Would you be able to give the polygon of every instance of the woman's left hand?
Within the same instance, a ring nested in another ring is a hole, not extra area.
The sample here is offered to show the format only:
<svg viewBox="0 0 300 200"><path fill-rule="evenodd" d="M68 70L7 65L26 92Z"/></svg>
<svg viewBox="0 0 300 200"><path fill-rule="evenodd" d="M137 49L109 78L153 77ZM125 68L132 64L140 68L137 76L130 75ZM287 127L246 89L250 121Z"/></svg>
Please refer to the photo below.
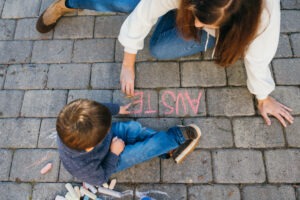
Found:
<svg viewBox="0 0 300 200"><path fill-rule="evenodd" d="M132 103L130 103L124 106L120 106L119 114L130 114L130 110L129 112L128 110Z"/></svg>
<svg viewBox="0 0 300 200"><path fill-rule="evenodd" d="M286 120L291 124L293 123L294 119L291 114L292 111L293 110L280 103L273 98L269 96L266 99L258 100L258 108L267 125L271 125L271 121L268 115L269 114L277 118L284 127L288 126L287 125L285 120Z"/></svg>

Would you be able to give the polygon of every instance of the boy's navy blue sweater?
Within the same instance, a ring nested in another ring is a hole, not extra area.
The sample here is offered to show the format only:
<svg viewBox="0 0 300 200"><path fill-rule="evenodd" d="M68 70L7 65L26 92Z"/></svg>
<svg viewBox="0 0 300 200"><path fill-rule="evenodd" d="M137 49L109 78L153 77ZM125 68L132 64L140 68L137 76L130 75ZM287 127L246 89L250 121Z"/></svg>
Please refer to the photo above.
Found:
<svg viewBox="0 0 300 200"><path fill-rule="evenodd" d="M57 137L58 149L61 161L66 169L68 171L75 177L85 182L95 185L101 185L107 182L109 178L114 172L117 166L119 156L116 155L110 152L110 145L112 140L113 134L110 130L109 132L102 142L96 146L95 146L93 150L89 152L84 151L80 151L68 148L67 146L63 144L59 137ZM120 106L116 104L103 104L110 109L112 115L115 115L119 113Z"/></svg>

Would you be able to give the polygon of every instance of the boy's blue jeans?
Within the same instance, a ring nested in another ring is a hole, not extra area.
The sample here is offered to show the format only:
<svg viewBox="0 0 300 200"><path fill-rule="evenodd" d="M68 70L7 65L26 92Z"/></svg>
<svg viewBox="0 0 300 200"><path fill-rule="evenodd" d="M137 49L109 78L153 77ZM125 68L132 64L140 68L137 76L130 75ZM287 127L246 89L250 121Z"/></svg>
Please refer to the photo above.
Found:
<svg viewBox="0 0 300 200"><path fill-rule="evenodd" d="M166 153L178 147L186 141L182 133L178 127L173 127L166 131L155 131L149 128L142 127L141 124L135 121L130 121L126 122L116 122L112 124L111 130L115 138L115 136L122 139L125 143L125 147L123 151L120 155L118 165L116 171L117 172L121 171L125 169L159 156L162 156Z"/></svg>
<svg viewBox="0 0 300 200"><path fill-rule="evenodd" d="M176 11L172 10L167 13L161 17L157 24L154 32L150 41L150 51L152 55L158 59L172 59L195 54L206 50L213 47L215 43L215 38L210 35L204 30L199 30L200 41L190 40L186 40L181 37L176 27ZM136 6L141 0L66 0L66 6L70 8L74 8L95 10L103 12L119 12L130 13Z"/></svg>

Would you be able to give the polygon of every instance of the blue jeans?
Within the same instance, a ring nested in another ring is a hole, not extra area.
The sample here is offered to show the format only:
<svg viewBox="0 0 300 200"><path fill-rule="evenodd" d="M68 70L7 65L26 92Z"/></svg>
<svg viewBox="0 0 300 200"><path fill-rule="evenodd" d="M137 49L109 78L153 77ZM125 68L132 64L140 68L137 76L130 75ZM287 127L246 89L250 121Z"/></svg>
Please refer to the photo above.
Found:
<svg viewBox="0 0 300 200"><path fill-rule="evenodd" d="M159 19L154 32L150 41L150 51L152 55L156 58L161 60L168 59L173 59L178 58L183 56L187 56L206 51L208 49L213 47L215 43L215 38L210 35L204 30L199 30L200 41L190 40L186 40L181 37L176 27L176 11L172 10L167 13ZM95 10L103 12L119 12L130 13L136 6L140 0L66 0L66 6L70 8L74 8Z"/></svg>
<svg viewBox="0 0 300 200"><path fill-rule="evenodd" d="M155 131L149 128L142 127L141 124L135 121L129 121L127 122L117 122L113 123L111 129L115 138L115 136L122 139L125 143L125 147L123 151L120 155L118 164L116 172L118 172L138 164L159 156L163 156L168 152L178 147L186 141L182 133L178 127L173 127L166 131Z"/></svg>

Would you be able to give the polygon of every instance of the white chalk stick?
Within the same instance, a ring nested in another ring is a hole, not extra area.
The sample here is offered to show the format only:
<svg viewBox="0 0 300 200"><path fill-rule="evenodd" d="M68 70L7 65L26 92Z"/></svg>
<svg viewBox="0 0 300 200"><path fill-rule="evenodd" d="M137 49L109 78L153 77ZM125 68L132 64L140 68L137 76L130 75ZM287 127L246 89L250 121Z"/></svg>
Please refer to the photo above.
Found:
<svg viewBox="0 0 300 200"><path fill-rule="evenodd" d="M105 188L108 188L110 186L106 183L105 183L101 185Z"/></svg>
<svg viewBox="0 0 300 200"><path fill-rule="evenodd" d="M82 197L81 196L80 190L78 186L75 186L74 189L77 194L78 197Z"/></svg>
<svg viewBox="0 0 300 200"><path fill-rule="evenodd" d="M65 184L65 186L66 188L70 194L72 198L73 199L77 199L75 200L80 199L80 195L79 197L76 192L70 183L69 183Z"/></svg>
<svg viewBox="0 0 300 200"><path fill-rule="evenodd" d="M73 199L70 193L68 191L67 194L65 196L66 200L73 200Z"/></svg>
<svg viewBox="0 0 300 200"><path fill-rule="evenodd" d="M82 193L90 198L94 200L98 197L97 196L91 192L87 190L82 187L80 189L81 193Z"/></svg>
<svg viewBox="0 0 300 200"><path fill-rule="evenodd" d="M99 187L98 190L99 193L105 194L113 197L120 198L122 197L122 193L116 191L101 187Z"/></svg>
<svg viewBox="0 0 300 200"><path fill-rule="evenodd" d="M97 189L93 186L87 183L85 183L85 187L89 189L92 193L96 194L97 193Z"/></svg>
<svg viewBox="0 0 300 200"><path fill-rule="evenodd" d="M45 174L49 172L52 168L52 163L49 163L43 167L40 172L41 174Z"/></svg>
<svg viewBox="0 0 300 200"><path fill-rule="evenodd" d="M109 186L109 189L113 190L114 189L117 182L117 180L116 179L112 179Z"/></svg>
<svg viewBox="0 0 300 200"><path fill-rule="evenodd" d="M67 200L65 198L59 195L57 195L55 199L56 200Z"/></svg>

